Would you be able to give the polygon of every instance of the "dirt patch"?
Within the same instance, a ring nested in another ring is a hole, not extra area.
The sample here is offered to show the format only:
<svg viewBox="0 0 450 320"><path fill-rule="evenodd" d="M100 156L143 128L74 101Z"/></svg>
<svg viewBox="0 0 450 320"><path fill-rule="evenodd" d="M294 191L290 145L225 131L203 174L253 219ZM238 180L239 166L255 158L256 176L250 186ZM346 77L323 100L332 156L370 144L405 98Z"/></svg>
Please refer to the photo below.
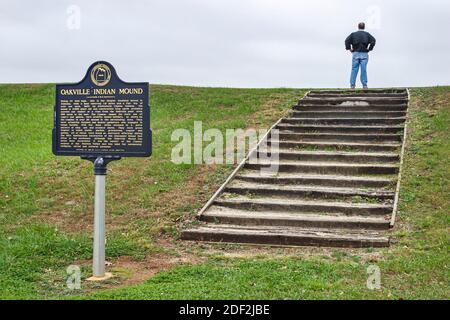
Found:
<svg viewBox="0 0 450 320"><path fill-rule="evenodd" d="M95 282L83 281L82 285L84 293L114 288L118 288L141 283L151 278L160 272L165 271L178 266L198 264L206 261L206 257L202 257L183 251L179 251L175 254L159 253L150 255L143 260L136 260L128 256L123 256L113 259L111 259L107 262L106 271L113 273L113 278L107 280L103 282ZM74 264L89 268L92 261L88 261L79 261Z"/></svg>
<svg viewBox="0 0 450 320"><path fill-rule="evenodd" d="M60 231L71 234L86 232L91 232L93 229L93 212L91 215L85 214L71 214L70 212L63 210L58 210L56 213L55 211L49 212L43 212L29 218L29 222L40 222L44 221L49 224L53 225Z"/></svg>

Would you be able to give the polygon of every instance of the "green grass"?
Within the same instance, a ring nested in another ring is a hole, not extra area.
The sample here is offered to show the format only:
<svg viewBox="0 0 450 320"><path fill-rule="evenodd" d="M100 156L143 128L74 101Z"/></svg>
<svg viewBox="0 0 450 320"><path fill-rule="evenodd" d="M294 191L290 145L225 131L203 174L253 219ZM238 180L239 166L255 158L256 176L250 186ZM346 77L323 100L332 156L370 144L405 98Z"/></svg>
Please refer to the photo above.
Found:
<svg viewBox="0 0 450 320"><path fill-rule="evenodd" d="M0 298L44 298L65 295L65 270L68 265L91 259L91 243L93 187L92 164L75 157L54 157L51 152L51 131L53 124L54 85L0 85L0 220ZM171 141L171 134L175 128L185 128L192 132L194 121L202 121L204 129L215 127L223 131L228 128L245 128L249 126L267 128L286 111L304 91L293 89L236 89L151 86L151 120L154 138L153 145L153 156L148 159L125 159L112 163L109 167L107 194L108 216L107 255L109 260L119 256L130 256L137 260L162 250L154 241L166 233L177 235L179 222L198 210L231 170L232 166L175 165L170 161L171 149L177 143ZM89 275L90 271L87 266L83 271L84 276ZM185 196L173 196L186 189Z"/></svg>
<svg viewBox="0 0 450 320"><path fill-rule="evenodd" d="M273 249L251 257L230 258L225 254L204 252L202 246L192 248L190 253L206 259L203 264L183 265L161 272L140 284L104 290L83 283L83 290L72 292L65 288L66 267L72 264L81 264L84 278L90 274L93 177L91 164L76 158L54 157L51 153L52 108L54 101L53 85L1 85L0 90L0 245L0 298L40 299L46 298L119 299L339 299L349 298L398 299L447 299L449 295L449 202L449 152L450 87L412 89L408 143L406 151L397 224L392 233L396 243L389 248L373 250L301 249L293 251ZM112 163L108 177L108 230L107 259L128 256L135 261L156 258L160 252L177 257L176 249L165 247L158 242L161 237L175 238L184 221L189 220L213 193L231 170L231 166L174 165L170 160L170 152L175 143L170 141L171 132L178 127L192 130L194 121L202 120L204 128L217 127L223 131L227 128L268 127L305 91L288 89L235 89L153 86L151 90L152 126L154 133L154 153L151 159L126 159ZM367 267L374 263L381 269L381 290L366 289ZM217 245L217 253L244 249L237 246ZM109 285L121 285L120 280Z"/></svg>
<svg viewBox="0 0 450 320"><path fill-rule="evenodd" d="M179 267L168 272L160 273L145 284L91 295L87 298L116 299L259 299L263 298L278 299L317 299L338 298L353 292L348 292L345 279L351 277L353 272L358 272L358 267L337 262L333 264L318 260L304 261L288 258L267 260L242 260L236 261L217 259L195 267ZM351 288L355 291L364 289L362 284L359 288Z"/></svg>
<svg viewBox="0 0 450 320"><path fill-rule="evenodd" d="M17 228L6 237L4 233L0 238L0 246L2 250L0 257L0 268L1 272L0 283L2 298L24 298L33 299L39 297L52 297L57 293L59 296L72 293L65 286L65 282L60 280L66 278L65 269L69 266L68 262L81 259L90 259L92 242L87 234L71 235L61 234L56 228L46 224L29 224ZM138 256L146 252L120 234L115 234L110 237L106 254L109 258L124 255ZM91 270L84 270L87 275Z"/></svg>

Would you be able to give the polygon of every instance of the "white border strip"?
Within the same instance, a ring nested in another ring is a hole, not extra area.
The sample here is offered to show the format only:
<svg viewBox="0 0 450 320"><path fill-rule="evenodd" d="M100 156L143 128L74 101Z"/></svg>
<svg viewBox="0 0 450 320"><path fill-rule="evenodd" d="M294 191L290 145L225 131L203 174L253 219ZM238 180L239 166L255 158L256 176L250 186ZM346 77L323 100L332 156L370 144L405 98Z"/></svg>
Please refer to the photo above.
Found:
<svg viewBox="0 0 450 320"><path fill-rule="evenodd" d="M400 156L400 164L397 184L395 193L394 206L390 222L390 228L393 228L395 223L398 207L400 189L402 173L404 158L405 147L407 142L408 117L409 111L410 97L410 93L409 88L406 88L408 97L408 104L406 114L406 118L404 127L404 131L401 151Z"/></svg>
<svg viewBox="0 0 450 320"><path fill-rule="evenodd" d="M272 130L280 123L283 118L280 118L266 133L263 137L258 143L239 164L220 187L208 201L201 209L198 213L197 215L198 217L202 215L211 205L222 192L229 182L235 177L238 172L245 164L251 155L258 149L260 145L267 137ZM309 89L304 95L301 99L305 98L309 93L310 91ZM288 113L292 112L291 108L290 110L289 108Z"/></svg>

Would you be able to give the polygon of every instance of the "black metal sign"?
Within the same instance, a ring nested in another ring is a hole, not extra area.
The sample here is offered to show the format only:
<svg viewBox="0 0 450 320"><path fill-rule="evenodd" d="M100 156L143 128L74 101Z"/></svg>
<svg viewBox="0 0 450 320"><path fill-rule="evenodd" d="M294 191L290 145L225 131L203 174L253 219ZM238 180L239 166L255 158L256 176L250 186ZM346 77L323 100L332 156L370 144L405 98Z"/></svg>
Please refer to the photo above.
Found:
<svg viewBox="0 0 450 320"><path fill-rule="evenodd" d="M152 133L150 127L149 89L148 83L128 83L123 81L118 77L114 68L109 62L99 61L92 64L88 69L85 77L81 82L74 84L56 84L56 101L54 111L53 150L54 155L73 156L80 156L84 158L111 157L117 158L124 157L145 157L151 155L152 147Z"/></svg>

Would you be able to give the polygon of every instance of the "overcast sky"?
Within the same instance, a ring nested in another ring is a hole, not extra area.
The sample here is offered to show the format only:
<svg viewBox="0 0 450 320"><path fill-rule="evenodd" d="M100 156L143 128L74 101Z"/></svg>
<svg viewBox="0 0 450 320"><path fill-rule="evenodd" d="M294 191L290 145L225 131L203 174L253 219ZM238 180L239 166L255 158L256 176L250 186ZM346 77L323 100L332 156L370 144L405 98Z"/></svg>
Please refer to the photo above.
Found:
<svg viewBox="0 0 450 320"><path fill-rule="evenodd" d="M0 82L77 82L83 77L89 64L97 60L106 60L112 63L123 80L168 84L239 87L347 87L351 58L344 48L344 41L347 35L355 30L359 21L367 21L368 29L377 39L377 45L369 59L369 85L373 87L450 85L450 0L399 1L395 0L352 1L348 0L198 0L104 1L92 0L80 1L42 0L38 1L0 0Z"/></svg>

